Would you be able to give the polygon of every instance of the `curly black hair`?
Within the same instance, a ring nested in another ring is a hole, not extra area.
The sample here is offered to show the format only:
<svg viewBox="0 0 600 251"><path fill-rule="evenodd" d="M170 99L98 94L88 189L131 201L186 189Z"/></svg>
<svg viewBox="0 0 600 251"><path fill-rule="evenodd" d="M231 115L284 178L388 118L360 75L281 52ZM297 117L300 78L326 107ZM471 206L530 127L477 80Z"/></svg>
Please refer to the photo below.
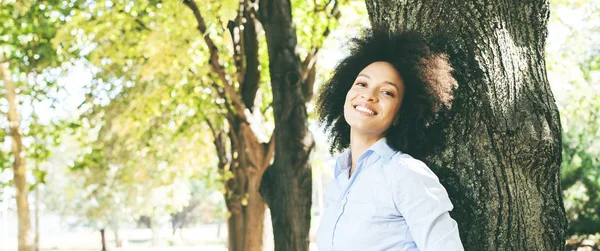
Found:
<svg viewBox="0 0 600 251"><path fill-rule="evenodd" d="M391 34L381 30L365 30L361 37L352 39L349 54L336 66L329 81L320 89L317 100L317 111L320 122L329 133L329 140L331 144L330 152L341 151L348 148L350 143L350 126L344 118L344 106L346 95L351 88L358 74L366 67L372 63L380 61L389 63L399 72L404 84L405 91L399 112L398 121L392 124L385 133L388 145L393 149L418 157L425 155L435 145L433 140L439 140L440 133L439 120L441 114L445 114L450 109L453 96L453 91L457 86L457 82L452 76L452 68L445 54L434 52L422 36L416 32L399 32Z"/></svg>

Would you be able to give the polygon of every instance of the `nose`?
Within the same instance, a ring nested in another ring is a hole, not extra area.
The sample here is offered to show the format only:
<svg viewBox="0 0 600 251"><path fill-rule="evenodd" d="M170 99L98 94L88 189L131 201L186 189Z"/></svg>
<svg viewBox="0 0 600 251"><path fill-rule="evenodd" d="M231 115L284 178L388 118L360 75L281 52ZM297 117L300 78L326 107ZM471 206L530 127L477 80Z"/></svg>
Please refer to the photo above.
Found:
<svg viewBox="0 0 600 251"><path fill-rule="evenodd" d="M378 100L376 93L376 90L372 88L370 88L365 90L361 93L361 97L365 99L366 101L371 102L377 102Z"/></svg>

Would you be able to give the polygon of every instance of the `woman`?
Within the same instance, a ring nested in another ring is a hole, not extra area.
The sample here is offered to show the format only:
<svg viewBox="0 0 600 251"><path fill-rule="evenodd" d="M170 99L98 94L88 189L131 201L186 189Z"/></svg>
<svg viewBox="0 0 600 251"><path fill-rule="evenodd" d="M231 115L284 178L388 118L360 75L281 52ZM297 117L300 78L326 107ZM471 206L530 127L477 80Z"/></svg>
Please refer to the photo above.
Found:
<svg viewBox="0 0 600 251"><path fill-rule="evenodd" d="M346 150L336 161L334 177L327 189L326 204L317 235L317 244L320 251L333 250L441 250L446 251L463 250L456 222L450 217L449 212L453 207L445 190L434 173L422 162L411 156L422 156L430 150L433 130L437 126L437 115L449 108L456 81L451 75L452 70L445 55L432 52L424 40L416 33L407 32L390 35L376 30L367 32L362 38L354 39L350 53L334 70L332 77L319 94L317 108L321 120L329 132L332 152Z"/></svg>

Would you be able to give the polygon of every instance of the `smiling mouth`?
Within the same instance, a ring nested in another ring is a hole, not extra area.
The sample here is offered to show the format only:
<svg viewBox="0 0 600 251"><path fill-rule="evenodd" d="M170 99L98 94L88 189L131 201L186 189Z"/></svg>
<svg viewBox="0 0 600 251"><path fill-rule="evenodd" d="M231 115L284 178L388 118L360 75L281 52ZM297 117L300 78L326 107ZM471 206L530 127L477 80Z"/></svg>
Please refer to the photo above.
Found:
<svg viewBox="0 0 600 251"><path fill-rule="evenodd" d="M355 109L358 111L372 115L377 115L377 112L374 111L363 106L361 106L355 105L354 108Z"/></svg>

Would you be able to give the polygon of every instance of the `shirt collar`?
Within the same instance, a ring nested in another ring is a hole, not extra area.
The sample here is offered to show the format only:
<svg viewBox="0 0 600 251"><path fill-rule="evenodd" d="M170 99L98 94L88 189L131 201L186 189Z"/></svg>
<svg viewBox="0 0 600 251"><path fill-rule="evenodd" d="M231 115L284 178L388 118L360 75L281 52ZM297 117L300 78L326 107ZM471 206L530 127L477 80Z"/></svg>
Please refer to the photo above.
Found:
<svg viewBox="0 0 600 251"><path fill-rule="evenodd" d="M387 138L383 138L379 140L368 149L367 151L371 150L372 151L378 154L384 161L387 161L397 152L391 148L387 143Z"/></svg>
<svg viewBox="0 0 600 251"><path fill-rule="evenodd" d="M337 157L334 172L334 177L336 177L341 173L347 171L351 166L351 161L352 161L350 148L344 152L344 153Z"/></svg>
<svg viewBox="0 0 600 251"><path fill-rule="evenodd" d="M371 152L378 154L385 163L397 152L391 148L387 143L387 139L384 137L376 142L370 147L359 157L359 162L363 158L365 158L370 155ZM334 172L334 177L336 177L343 172L347 172L351 165L352 158L350 148L344 152L344 153L337 157Z"/></svg>

